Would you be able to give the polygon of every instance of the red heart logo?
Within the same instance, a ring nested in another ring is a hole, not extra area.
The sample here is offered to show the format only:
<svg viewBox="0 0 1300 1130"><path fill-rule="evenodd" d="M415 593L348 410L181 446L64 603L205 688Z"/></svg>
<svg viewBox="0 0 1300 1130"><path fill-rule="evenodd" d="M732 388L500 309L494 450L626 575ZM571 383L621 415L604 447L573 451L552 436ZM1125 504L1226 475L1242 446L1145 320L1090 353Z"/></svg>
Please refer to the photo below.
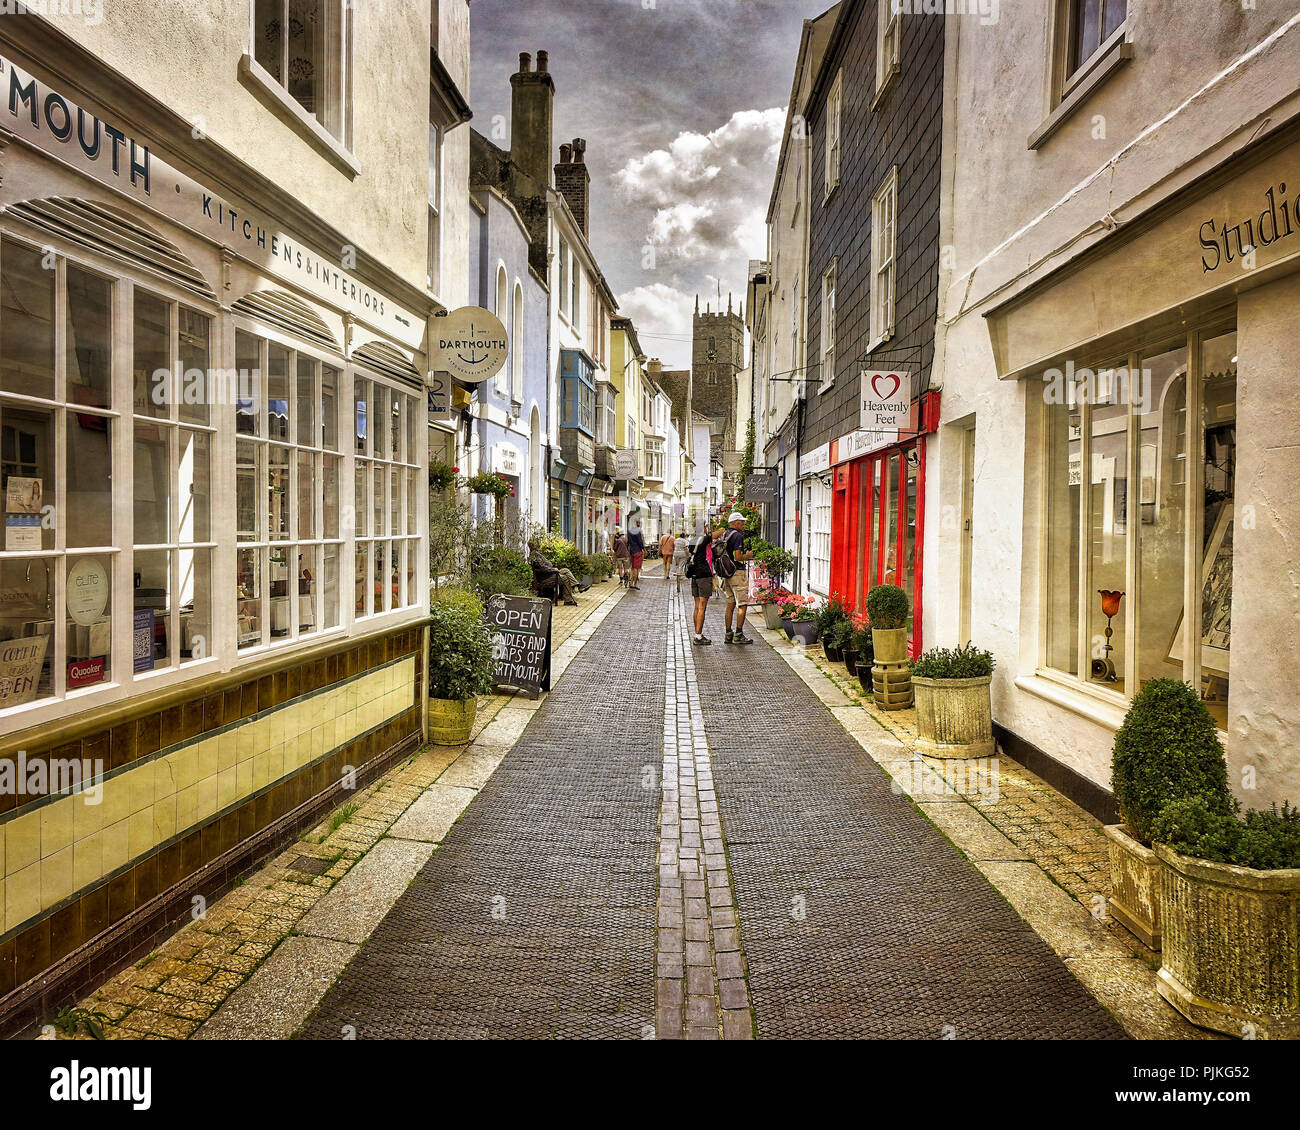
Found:
<svg viewBox="0 0 1300 1130"><path fill-rule="evenodd" d="M895 374L878 374L872 378L872 387L876 394L883 400L888 400L899 388L901 384L901 380L899 376ZM881 391L881 382L893 381L892 386L887 394Z"/></svg>

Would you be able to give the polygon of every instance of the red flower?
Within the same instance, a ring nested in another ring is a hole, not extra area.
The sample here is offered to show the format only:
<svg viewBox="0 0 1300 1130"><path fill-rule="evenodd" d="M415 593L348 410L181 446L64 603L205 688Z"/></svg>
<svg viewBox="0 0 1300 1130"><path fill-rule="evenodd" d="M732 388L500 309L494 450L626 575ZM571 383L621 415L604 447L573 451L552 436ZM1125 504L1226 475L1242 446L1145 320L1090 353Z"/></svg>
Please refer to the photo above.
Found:
<svg viewBox="0 0 1300 1130"><path fill-rule="evenodd" d="M459 472L459 468L457 467L452 467L450 471L454 474L458 474Z"/></svg>
<svg viewBox="0 0 1300 1130"><path fill-rule="evenodd" d="M1113 617L1119 613L1121 599L1124 593L1116 590L1097 590L1102 599L1102 612L1108 617Z"/></svg>

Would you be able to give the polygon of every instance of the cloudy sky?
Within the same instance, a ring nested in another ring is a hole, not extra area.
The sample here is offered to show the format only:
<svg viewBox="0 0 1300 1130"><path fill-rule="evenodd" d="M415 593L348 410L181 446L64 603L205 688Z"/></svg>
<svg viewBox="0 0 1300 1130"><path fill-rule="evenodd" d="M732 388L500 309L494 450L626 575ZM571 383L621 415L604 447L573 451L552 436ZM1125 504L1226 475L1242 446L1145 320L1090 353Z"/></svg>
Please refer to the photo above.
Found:
<svg viewBox="0 0 1300 1130"><path fill-rule="evenodd" d="M671 367L689 366L690 319L696 293L716 306L718 287L743 299L748 261L765 256L764 225L803 19L830 8L832 0L474 0L471 7L473 59L471 95L476 128L490 135L494 121L509 121L511 77L521 51L547 50L556 87L555 147L574 137L586 137L592 178L592 244L624 314L635 320L645 351Z"/></svg>

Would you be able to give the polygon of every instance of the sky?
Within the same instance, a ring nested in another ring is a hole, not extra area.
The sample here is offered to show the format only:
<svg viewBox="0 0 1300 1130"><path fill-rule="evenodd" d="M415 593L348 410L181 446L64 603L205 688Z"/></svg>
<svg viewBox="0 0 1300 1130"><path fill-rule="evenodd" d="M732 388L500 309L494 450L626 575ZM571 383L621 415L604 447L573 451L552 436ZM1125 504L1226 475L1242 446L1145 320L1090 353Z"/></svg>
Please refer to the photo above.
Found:
<svg viewBox="0 0 1300 1130"><path fill-rule="evenodd" d="M633 319L644 351L670 368L689 368L691 319L696 294L716 309L719 286L724 306L731 291L737 308L744 297L749 260L765 257L765 222L803 21L829 8L833 0L473 0L471 7L473 126L507 148L511 76L518 68L518 53L547 50L556 87L554 147L576 137L585 137L591 176L591 244L623 314Z"/></svg>

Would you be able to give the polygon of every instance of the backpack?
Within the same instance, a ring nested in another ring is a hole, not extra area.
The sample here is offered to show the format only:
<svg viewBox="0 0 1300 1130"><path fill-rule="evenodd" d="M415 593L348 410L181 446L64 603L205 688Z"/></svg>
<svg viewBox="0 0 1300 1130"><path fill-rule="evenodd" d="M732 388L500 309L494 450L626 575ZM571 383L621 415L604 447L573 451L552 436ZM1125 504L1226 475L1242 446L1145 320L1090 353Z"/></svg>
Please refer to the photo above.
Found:
<svg viewBox="0 0 1300 1130"><path fill-rule="evenodd" d="M714 570L717 575L725 579L734 576L737 571L737 565L728 549L725 537L718 545L713 557Z"/></svg>

